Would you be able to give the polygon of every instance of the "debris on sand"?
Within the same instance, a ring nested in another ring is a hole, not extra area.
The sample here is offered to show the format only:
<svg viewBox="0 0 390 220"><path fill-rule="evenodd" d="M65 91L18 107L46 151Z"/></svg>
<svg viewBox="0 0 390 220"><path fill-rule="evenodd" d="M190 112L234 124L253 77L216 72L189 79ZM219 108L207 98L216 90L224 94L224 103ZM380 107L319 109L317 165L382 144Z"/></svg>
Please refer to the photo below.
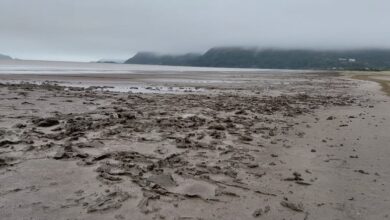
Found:
<svg viewBox="0 0 390 220"><path fill-rule="evenodd" d="M296 184L301 185L308 186L313 184L307 182L301 181L295 181Z"/></svg>
<svg viewBox="0 0 390 220"><path fill-rule="evenodd" d="M5 140L1 140L0 143L0 147L8 147L9 145L13 145L21 143L21 141L17 141Z"/></svg>
<svg viewBox="0 0 390 220"><path fill-rule="evenodd" d="M159 209L153 208L155 207L150 207L150 203L151 201L160 199L160 197L159 195L155 195L148 192L144 192L143 195L143 199L141 199L137 206L139 208L141 212L145 214L149 214L149 213L157 211Z"/></svg>
<svg viewBox="0 0 390 220"><path fill-rule="evenodd" d="M333 116L332 116L330 116L326 119L329 120L333 120L337 118Z"/></svg>
<svg viewBox="0 0 390 220"><path fill-rule="evenodd" d="M280 203L282 206L294 211L299 212L303 212L304 210L303 205L302 203L298 203L298 204L292 202L286 201L282 200L284 201L281 201Z"/></svg>
<svg viewBox="0 0 390 220"><path fill-rule="evenodd" d="M263 208L265 209L261 208L257 209L253 212L252 216L256 218L268 213L271 209L270 206L269 207L268 205Z"/></svg>
<svg viewBox="0 0 390 220"><path fill-rule="evenodd" d="M369 175L369 172L365 171L361 169L357 170L355 170L355 172L367 175Z"/></svg>
<svg viewBox="0 0 390 220"><path fill-rule="evenodd" d="M301 174L297 172L293 172L293 177L289 177L284 179L286 181L303 181L304 179L302 178L302 174Z"/></svg>
<svg viewBox="0 0 390 220"><path fill-rule="evenodd" d="M123 202L131 198L130 194L126 192L120 191L115 191L103 195L99 197L94 201L90 204L87 205L87 212L89 213L98 212L109 211L107 210L117 209L121 207Z"/></svg>
<svg viewBox="0 0 390 220"><path fill-rule="evenodd" d="M175 193L177 193L185 196L189 198L194 198L211 199L215 197L217 187L209 183L201 181L191 180L187 180L183 183L182 183L172 190Z"/></svg>

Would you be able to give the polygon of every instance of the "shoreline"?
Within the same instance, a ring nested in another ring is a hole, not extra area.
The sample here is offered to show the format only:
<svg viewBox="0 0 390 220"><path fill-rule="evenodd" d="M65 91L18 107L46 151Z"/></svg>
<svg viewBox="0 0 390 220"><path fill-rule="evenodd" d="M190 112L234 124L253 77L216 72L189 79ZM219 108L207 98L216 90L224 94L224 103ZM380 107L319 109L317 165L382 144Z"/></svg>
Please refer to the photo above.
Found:
<svg viewBox="0 0 390 220"><path fill-rule="evenodd" d="M390 72L386 71L382 73L373 73L354 75L352 77L353 79L364 80L372 81L377 83L381 85L382 89L383 92L390 96Z"/></svg>

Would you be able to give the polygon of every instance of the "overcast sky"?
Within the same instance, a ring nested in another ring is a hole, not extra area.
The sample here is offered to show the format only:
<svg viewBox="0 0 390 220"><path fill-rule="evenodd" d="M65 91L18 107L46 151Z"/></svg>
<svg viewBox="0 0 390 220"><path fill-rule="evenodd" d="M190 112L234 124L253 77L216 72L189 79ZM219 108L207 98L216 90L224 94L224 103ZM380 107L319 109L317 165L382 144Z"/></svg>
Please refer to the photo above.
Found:
<svg viewBox="0 0 390 220"><path fill-rule="evenodd" d="M293 48L361 48L373 47L390 48L390 0L0 0L0 53L24 59L75 60L89 61L104 58L128 58L138 51L152 51L168 53L203 52L213 46L247 46Z"/></svg>

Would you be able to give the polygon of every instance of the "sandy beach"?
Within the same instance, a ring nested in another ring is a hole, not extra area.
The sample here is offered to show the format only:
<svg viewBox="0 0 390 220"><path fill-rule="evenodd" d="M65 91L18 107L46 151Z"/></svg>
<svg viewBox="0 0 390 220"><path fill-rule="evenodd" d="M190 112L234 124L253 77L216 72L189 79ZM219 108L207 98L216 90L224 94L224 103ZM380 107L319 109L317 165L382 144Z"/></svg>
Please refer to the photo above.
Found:
<svg viewBox="0 0 390 220"><path fill-rule="evenodd" d="M203 219L305 219L388 219L390 214L390 134L390 99L379 80L387 80L389 75L373 77L353 77L349 74L320 71L295 71L265 72L219 71L207 70L199 72L168 70L161 75L158 70L124 73L120 70L114 74L0 74L0 219L70 219L172 219L176 220Z"/></svg>

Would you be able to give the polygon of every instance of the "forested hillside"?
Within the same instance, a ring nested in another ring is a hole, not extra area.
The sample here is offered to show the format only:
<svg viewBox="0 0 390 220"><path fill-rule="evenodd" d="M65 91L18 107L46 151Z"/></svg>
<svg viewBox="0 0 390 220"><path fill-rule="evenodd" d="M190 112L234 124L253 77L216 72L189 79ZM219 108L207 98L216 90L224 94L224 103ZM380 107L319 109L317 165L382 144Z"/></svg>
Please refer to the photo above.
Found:
<svg viewBox="0 0 390 220"><path fill-rule="evenodd" d="M192 66L217 67L261 68L280 69L359 69L363 70L366 69L375 70L390 69L390 50L378 50L374 49L368 50L328 50L324 51L316 50L285 50L273 49L261 50L252 48L228 47L223 47L219 48L212 48L202 55L197 54L175 55L160 55L152 53L139 53L125 62L129 64L144 64L167 65Z"/></svg>

